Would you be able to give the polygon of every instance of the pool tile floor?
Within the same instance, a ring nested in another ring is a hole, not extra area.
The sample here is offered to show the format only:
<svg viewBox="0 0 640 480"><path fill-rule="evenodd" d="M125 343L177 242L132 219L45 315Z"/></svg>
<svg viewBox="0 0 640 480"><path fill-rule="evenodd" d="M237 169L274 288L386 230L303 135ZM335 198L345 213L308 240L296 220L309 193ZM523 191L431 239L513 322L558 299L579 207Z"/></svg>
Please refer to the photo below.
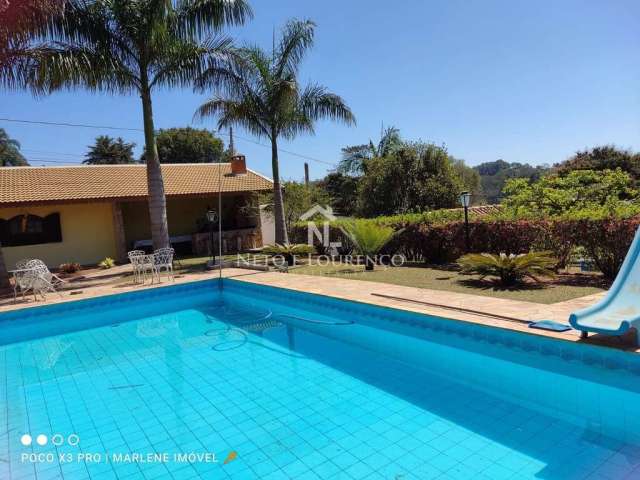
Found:
<svg viewBox="0 0 640 480"><path fill-rule="evenodd" d="M0 478L45 480L162 479L417 479L640 479L640 448L598 436L566 422L417 369L374 352L284 325L247 336L227 327L214 311L193 309L152 318L0 347L0 425L7 425L0 437ZM20 462L19 455L26 452L64 454L90 453L216 452L218 463L190 463ZM78 434L79 446L20 446L20 435ZM237 459L223 465L228 453L237 451Z"/></svg>

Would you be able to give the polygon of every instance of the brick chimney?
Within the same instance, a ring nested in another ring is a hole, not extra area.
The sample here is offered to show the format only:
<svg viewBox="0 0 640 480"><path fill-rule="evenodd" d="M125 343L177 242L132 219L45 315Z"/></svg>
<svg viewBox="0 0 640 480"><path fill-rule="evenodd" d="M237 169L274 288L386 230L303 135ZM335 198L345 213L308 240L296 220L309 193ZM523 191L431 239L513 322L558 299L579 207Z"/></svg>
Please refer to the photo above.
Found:
<svg viewBox="0 0 640 480"><path fill-rule="evenodd" d="M244 155L238 154L231 157L231 170L232 174L237 175L247 174L246 159Z"/></svg>

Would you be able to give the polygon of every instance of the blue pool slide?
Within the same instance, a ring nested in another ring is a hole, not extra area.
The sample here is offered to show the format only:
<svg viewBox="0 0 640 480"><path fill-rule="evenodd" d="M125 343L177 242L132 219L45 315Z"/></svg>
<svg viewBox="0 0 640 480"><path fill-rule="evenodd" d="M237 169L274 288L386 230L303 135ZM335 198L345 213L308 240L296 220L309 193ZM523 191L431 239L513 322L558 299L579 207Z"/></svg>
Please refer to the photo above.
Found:
<svg viewBox="0 0 640 480"><path fill-rule="evenodd" d="M640 229L639 227L632 244L620 270L606 297L596 304L571 314L569 320L572 327L583 332L581 336L586 337L589 332L593 332L611 335L621 335L625 333L631 328L636 328L636 339L640 346Z"/></svg>

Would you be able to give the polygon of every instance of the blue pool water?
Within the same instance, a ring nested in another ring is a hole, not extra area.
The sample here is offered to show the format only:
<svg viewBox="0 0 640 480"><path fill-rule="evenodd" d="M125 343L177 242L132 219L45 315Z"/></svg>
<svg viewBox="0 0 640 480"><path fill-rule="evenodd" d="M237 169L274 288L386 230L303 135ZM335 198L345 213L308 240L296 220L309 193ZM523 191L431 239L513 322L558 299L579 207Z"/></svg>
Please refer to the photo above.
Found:
<svg viewBox="0 0 640 480"><path fill-rule="evenodd" d="M0 478L19 479L394 479L640 479L640 362L635 355L333 299L227 280L222 291L211 281L38 308L0 315ZM179 453L197 455L214 452L217 461L173 456ZM34 438L28 447L20 442L25 433ZM40 433L48 437L45 446L35 442ZM124 454L153 455L143 461ZM223 464L232 451L238 457Z"/></svg>

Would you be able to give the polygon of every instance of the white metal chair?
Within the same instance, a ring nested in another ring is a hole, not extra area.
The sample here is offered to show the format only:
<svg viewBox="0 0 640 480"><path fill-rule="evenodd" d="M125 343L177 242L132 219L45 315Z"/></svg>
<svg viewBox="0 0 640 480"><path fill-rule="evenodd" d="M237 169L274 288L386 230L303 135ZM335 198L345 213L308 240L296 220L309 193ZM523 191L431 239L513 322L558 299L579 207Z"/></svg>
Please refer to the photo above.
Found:
<svg viewBox="0 0 640 480"><path fill-rule="evenodd" d="M146 254L138 258L139 263L139 267L143 277L143 283L145 282L148 274L151 279L151 283L153 283L156 275L156 270L154 260L154 254Z"/></svg>
<svg viewBox="0 0 640 480"><path fill-rule="evenodd" d="M154 251L153 257L153 261L154 271L157 276L159 283L160 281L160 275L163 269L167 275L167 279L174 281L173 272L173 266L174 248L162 248Z"/></svg>
<svg viewBox="0 0 640 480"><path fill-rule="evenodd" d="M43 299L46 299L46 293L49 292L58 293L62 298L62 294L57 289L57 287L67 282L51 272L43 261L38 259L28 260L25 266L26 276L31 280L31 288L34 293L34 297L39 293Z"/></svg>
<svg viewBox="0 0 640 480"><path fill-rule="evenodd" d="M25 299L25 294L30 291L33 291L31 277L28 275L29 271L26 267L27 263L32 259L21 259L16 264L16 269L11 271L14 276L14 283L13 287L14 293L14 302L18 301L17 300L17 295L19 289L20 291L24 302ZM34 295L35 298L35 292Z"/></svg>
<svg viewBox="0 0 640 480"><path fill-rule="evenodd" d="M134 250L128 252L128 257L133 268L134 280L135 283L140 283L141 279L144 284L144 279L143 258L145 256L145 252L142 250Z"/></svg>

